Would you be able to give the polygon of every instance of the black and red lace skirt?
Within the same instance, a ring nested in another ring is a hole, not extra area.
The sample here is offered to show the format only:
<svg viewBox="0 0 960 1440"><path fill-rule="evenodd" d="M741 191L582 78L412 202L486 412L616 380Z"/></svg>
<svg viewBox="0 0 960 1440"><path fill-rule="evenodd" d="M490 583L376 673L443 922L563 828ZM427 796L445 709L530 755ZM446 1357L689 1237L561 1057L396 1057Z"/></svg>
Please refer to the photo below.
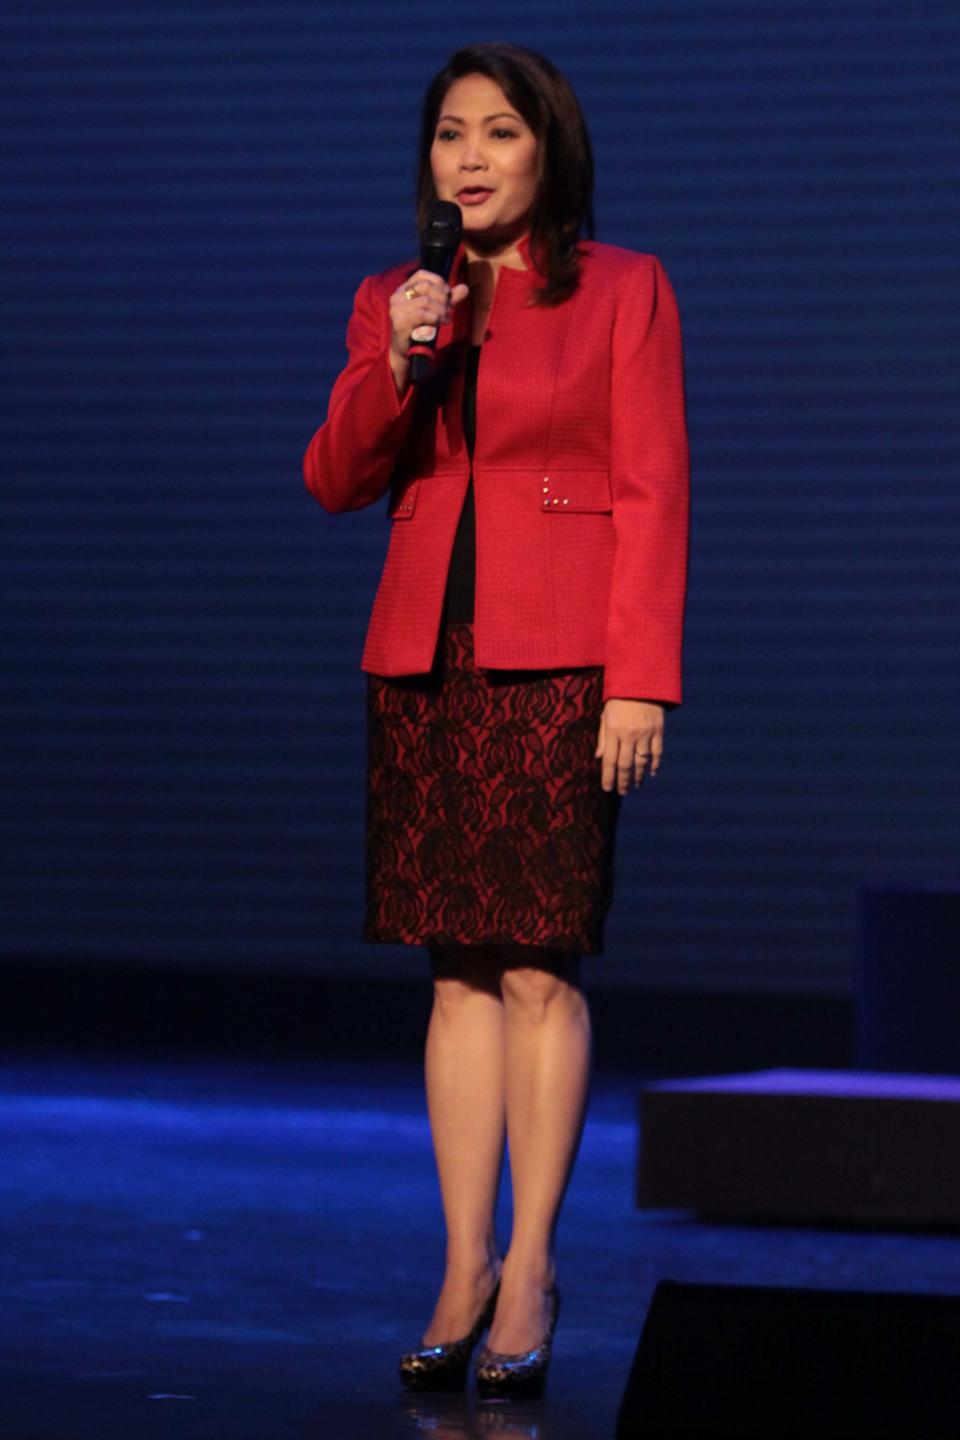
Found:
<svg viewBox="0 0 960 1440"><path fill-rule="evenodd" d="M602 706L602 666L560 671L483 670L474 664L472 623L445 624L431 674L390 678L368 675L368 766L366 836L366 911L363 940L390 943L520 943L588 954L602 954L604 922L612 899L615 838L621 796L600 786L600 762L594 758Z"/></svg>

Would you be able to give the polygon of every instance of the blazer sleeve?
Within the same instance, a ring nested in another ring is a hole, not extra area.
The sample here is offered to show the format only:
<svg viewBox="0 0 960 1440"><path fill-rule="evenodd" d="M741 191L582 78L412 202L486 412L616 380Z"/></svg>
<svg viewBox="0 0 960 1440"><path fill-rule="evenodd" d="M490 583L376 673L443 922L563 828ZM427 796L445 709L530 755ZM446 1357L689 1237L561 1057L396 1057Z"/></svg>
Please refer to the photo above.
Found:
<svg viewBox="0 0 960 1440"><path fill-rule="evenodd" d="M389 361L389 313L374 276L365 276L356 293L345 337L349 360L332 387L325 421L314 434L303 457L303 474L306 487L326 510L334 513L362 508L375 502L389 486L397 452L405 439L414 409L414 386L408 386L402 398L398 396Z"/></svg>
<svg viewBox="0 0 960 1440"><path fill-rule="evenodd" d="M673 709L682 702L681 663L689 545L689 453L685 413L684 366L678 305L668 276L657 256L649 255L646 264L630 267L619 300L613 329L611 375L611 471L612 515L616 540L608 619L603 696L653 700Z"/></svg>

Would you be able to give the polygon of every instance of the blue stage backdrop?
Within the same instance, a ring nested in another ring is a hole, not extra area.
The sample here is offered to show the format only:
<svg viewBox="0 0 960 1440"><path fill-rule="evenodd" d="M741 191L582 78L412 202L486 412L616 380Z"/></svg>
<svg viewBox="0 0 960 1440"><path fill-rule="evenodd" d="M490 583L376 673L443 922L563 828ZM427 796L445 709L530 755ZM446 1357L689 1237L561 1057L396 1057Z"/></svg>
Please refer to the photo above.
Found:
<svg viewBox="0 0 960 1440"><path fill-rule="evenodd" d="M365 680L359 669L363 634L388 540L385 506L329 517L304 490L299 463L345 356L344 328L360 277L413 253L412 157L423 84L456 45L499 37L541 48L572 76L591 123L598 164L598 238L659 255L676 287L684 327L694 503L684 706L668 718L662 775L625 801L607 953L587 966L592 983L842 994L851 984L855 893L864 880L956 875L960 772L960 567L958 563L958 8L955 0L902 3L488 3L475 13L442 3L32 3L4 7L3 426L3 956L425 977L422 951L362 943Z"/></svg>

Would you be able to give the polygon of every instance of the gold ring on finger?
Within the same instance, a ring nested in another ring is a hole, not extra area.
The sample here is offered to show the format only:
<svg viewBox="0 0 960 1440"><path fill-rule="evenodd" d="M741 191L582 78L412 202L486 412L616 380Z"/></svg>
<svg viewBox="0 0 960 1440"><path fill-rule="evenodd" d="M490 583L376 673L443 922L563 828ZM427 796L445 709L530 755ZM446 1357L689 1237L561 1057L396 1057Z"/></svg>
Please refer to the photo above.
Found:
<svg viewBox="0 0 960 1440"><path fill-rule="evenodd" d="M419 293L415 284L410 284L405 288L404 293L405 298L409 301L416 297Z"/></svg>

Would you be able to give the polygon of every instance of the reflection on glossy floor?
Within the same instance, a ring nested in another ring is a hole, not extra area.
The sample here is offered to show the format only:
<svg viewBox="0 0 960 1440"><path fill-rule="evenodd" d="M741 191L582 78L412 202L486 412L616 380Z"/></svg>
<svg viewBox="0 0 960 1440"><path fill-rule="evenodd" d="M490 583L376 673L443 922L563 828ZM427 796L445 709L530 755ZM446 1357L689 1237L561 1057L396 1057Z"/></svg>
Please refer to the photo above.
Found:
<svg viewBox="0 0 960 1440"><path fill-rule="evenodd" d="M175 1059L167 1061L7 1056L0 1069L0 1213L3 1261L0 1440L149 1440L166 1435L181 1440L377 1440L422 1436L445 1440L488 1435L576 1440L610 1437L650 1296L659 1278L956 1293L960 1287L960 1243L950 1235L819 1228L706 1225L681 1212L638 1212L632 1204L637 1077L595 1076L587 1127L560 1228L557 1274L565 1296L545 1399L522 1404L478 1401L469 1385L463 1396L416 1396L402 1389L395 1373L399 1353L416 1343L432 1309L443 1258L441 1213L418 1066ZM501 1249L509 1237L509 1183L505 1174L499 1217Z"/></svg>

